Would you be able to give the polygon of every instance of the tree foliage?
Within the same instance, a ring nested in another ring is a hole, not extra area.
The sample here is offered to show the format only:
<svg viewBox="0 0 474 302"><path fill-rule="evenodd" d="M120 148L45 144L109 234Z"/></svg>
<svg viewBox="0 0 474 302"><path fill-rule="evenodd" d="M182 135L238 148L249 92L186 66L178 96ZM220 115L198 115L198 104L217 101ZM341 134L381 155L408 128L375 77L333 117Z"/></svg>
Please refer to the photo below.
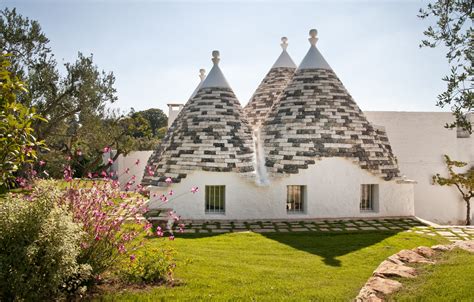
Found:
<svg viewBox="0 0 474 302"><path fill-rule="evenodd" d="M7 55L1 55L0 58L0 190L4 190L10 186L15 178L15 173L25 164L32 163L36 160L38 148L44 147L44 143L37 140L34 134L33 124L37 122L45 122L44 118L37 114L35 109L27 107L17 101L18 94L26 92L24 85L18 78L13 76L9 69L11 65Z"/></svg>
<svg viewBox="0 0 474 302"><path fill-rule="evenodd" d="M60 72L49 44L49 40L42 31L38 22L22 16L13 9L6 8L0 12L0 49L12 54L12 71L24 80L28 91L19 97L19 101L28 106L35 106L39 114L48 118L49 124L33 123L40 139L47 139L55 135L58 130L63 126L63 122L77 114L84 113L94 114L103 110L106 104L114 102L117 98L114 86L115 78L112 72L108 73L99 70L93 62L93 55L85 56L79 52L75 62L64 64L65 74Z"/></svg>
<svg viewBox="0 0 474 302"><path fill-rule="evenodd" d="M115 78L113 74L102 71L94 64L92 55L88 56L79 53L74 63L65 63L60 69L49 44L49 40L43 32L39 23L21 15L14 9L6 8L0 11L0 46L2 50L12 54L11 70L25 79L25 89L17 96L18 102L30 108L34 106L39 114L49 119L47 125L37 120L31 120L31 126L35 131L39 139L43 139L50 148L49 152L39 154L40 159L44 160L47 164L46 168L52 176L61 177L65 158L71 158L78 178L103 167L102 160L104 146L109 146L116 151L115 158L134 150L146 150L153 149L159 141L160 135L165 132L159 129L167 124L167 117L160 109L152 109L141 112L133 112L129 114L121 114L108 108L117 98L114 86Z"/></svg>
<svg viewBox="0 0 474 302"><path fill-rule="evenodd" d="M459 161L451 160L449 156L445 154L445 161L447 166L448 172L448 177L443 177L439 174L433 175L433 183L443 186L454 186L458 190L466 204L467 209L466 220L466 224L471 225L470 202L474 195L474 166L470 167L467 171L463 172L456 172L455 169L462 169L467 167L467 163Z"/></svg>
<svg viewBox="0 0 474 302"><path fill-rule="evenodd" d="M471 0L438 0L433 3L429 3L425 9L420 9L419 17L423 19L434 18L436 21L435 25L429 27L424 32L426 39L422 41L420 47L429 47L433 48L443 44L447 48L446 57L451 66L451 72L443 78L447 85L447 89L438 96L438 101L436 105L442 108L446 106L450 107L455 117L455 122L446 125L447 128L452 128L459 127L471 133L473 129L467 114L474 111L474 89L473 91L474 65L473 61L474 55L474 33L472 25L474 18L473 8L474 2Z"/></svg>
<svg viewBox="0 0 474 302"><path fill-rule="evenodd" d="M163 138L162 134L163 134L161 129L167 127L168 119L168 118L162 110L157 108L152 108L143 111L135 112L132 109L132 117L139 116L140 116L147 120L150 126L152 132L152 136L155 137L159 138Z"/></svg>

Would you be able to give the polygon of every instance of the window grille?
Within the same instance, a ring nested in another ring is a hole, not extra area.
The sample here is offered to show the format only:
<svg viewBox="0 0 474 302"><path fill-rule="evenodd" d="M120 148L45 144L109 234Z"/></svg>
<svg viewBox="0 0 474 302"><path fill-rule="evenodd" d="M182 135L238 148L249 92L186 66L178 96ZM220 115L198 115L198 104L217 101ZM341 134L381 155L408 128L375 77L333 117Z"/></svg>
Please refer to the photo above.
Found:
<svg viewBox="0 0 474 302"><path fill-rule="evenodd" d="M304 202L305 196L305 186L295 185L288 185L287 188L287 212L290 213L299 213L304 212L305 208Z"/></svg>
<svg viewBox="0 0 474 302"><path fill-rule="evenodd" d="M362 184L361 187L361 191L360 210L363 211L374 211L375 209L375 202L377 187L377 185L373 184Z"/></svg>
<svg viewBox="0 0 474 302"><path fill-rule="evenodd" d="M225 213L225 186L221 185L213 185L211 186L205 186L205 212L208 213Z"/></svg>

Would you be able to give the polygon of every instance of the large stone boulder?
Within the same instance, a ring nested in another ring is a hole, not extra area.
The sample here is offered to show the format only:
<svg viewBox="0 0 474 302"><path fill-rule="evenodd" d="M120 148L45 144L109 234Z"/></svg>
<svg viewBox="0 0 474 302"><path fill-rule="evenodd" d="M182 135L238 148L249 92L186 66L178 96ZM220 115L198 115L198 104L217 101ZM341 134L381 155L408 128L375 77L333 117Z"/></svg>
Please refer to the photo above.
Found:
<svg viewBox="0 0 474 302"><path fill-rule="evenodd" d="M471 241L460 241L453 243L454 247L457 247L469 252L474 253L474 240L469 240Z"/></svg>
<svg viewBox="0 0 474 302"><path fill-rule="evenodd" d="M451 245L435 245L431 247L434 251L443 252L452 250L453 246Z"/></svg>
<svg viewBox="0 0 474 302"><path fill-rule="evenodd" d="M394 280L382 278L382 277L375 276L370 278L366 283L359 293L355 300L359 302L362 301L368 301L373 302L384 301L384 296L388 295L394 292L399 290L403 285L399 282Z"/></svg>
<svg viewBox="0 0 474 302"><path fill-rule="evenodd" d="M418 263L433 264L434 262L426 258L411 250L402 250L393 256L401 261L405 263Z"/></svg>
<svg viewBox="0 0 474 302"><path fill-rule="evenodd" d="M387 278L393 277L414 278L416 275L416 271L414 268L404 265L396 264L390 261L384 260L378 267L374 272L374 276L384 277Z"/></svg>
<svg viewBox="0 0 474 302"><path fill-rule="evenodd" d="M432 258L434 256L434 252L433 249L430 248L425 246L420 246L418 247L413 249L413 251L422 256L428 258Z"/></svg>

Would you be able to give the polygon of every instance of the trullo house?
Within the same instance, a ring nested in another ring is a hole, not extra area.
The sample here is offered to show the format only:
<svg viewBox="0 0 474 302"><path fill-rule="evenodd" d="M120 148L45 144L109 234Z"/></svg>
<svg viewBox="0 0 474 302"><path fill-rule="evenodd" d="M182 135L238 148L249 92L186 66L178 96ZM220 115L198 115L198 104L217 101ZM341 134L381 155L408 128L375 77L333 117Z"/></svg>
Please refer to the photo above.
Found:
<svg viewBox="0 0 474 302"><path fill-rule="evenodd" d="M152 176L145 175L142 182L151 192L150 208L161 205L160 196L172 190L178 195L165 206L174 210L185 219L209 220L294 219L368 217L414 216L414 183L402 178L387 136L383 128L370 123L317 48L317 30L310 30L310 48L298 68L287 52L287 38L282 38L282 52L257 89L246 107L242 108L219 66L219 51L212 52L213 67L177 116L163 141L148 161L156 173ZM189 191L192 186L200 189L196 194L178 194ZM164 181L168 178L174 180L170 185Z"/></svg>

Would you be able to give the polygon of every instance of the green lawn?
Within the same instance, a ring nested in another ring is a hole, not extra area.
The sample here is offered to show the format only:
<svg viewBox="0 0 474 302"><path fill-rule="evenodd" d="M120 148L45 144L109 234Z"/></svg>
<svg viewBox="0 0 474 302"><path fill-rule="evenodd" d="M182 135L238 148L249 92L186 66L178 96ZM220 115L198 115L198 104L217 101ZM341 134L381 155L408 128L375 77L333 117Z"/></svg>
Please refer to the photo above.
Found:
<svg viewBox="0 0 474 302"><path fill-rule="evenodd" d="M433 266L419 266L418 270L420 274L417 278L409 280L400 280L403 284L402 290L391 297L392 301L474 301L474 256L466 251L460 250L454 250L454 251L442 254L439 258L437 264Z"/></svg>
<svg viewBox="0 0 474 302"><path fill-rule="evenodd" d="M229 300L258 301L277 301L281 300L306 301L311 300L348 301L354 298L362 286L382 260L404 248L411 248L421 245L429 246L444 241L438 237L424 237L417 234L379 231L375 232L324 234L311 232L293 233L233 233L203 237L189 235L181 236L174 241L168 241L160 239L152 239L147 242L151 246L159 246L164 242L174 247L178 253L178 265L176 276L183 284L175 287L157 287L144 291L126 291L110 293L102 296L101 300L112 301L158 301L162 300L197 301L202 300L225 301Z"/></svg>

